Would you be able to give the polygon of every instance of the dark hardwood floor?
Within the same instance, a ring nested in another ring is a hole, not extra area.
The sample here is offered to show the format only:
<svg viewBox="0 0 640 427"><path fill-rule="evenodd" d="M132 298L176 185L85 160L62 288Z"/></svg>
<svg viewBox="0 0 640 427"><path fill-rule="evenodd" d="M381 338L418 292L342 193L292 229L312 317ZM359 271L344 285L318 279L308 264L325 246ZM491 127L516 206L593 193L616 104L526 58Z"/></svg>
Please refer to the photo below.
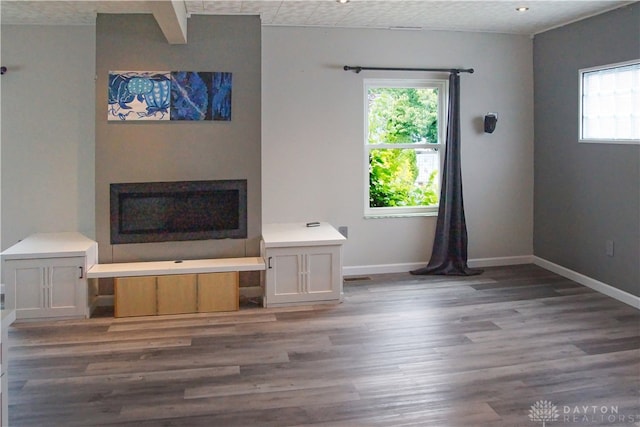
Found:
<svg viewBox="0 0 640 427"><path fill-rule="evenodd" d="M525 265L487 269L481 276L452 278L398 274L353 278L346 280L342 304L266 309L248 306L235 313L115 319L107 316L81 321L19 323L10 328L9 404L11 426L346 426L543 426L634 426L640 425L640 311L538 267ZM530 418L531 408L545 400L553 407Z"/></svg>

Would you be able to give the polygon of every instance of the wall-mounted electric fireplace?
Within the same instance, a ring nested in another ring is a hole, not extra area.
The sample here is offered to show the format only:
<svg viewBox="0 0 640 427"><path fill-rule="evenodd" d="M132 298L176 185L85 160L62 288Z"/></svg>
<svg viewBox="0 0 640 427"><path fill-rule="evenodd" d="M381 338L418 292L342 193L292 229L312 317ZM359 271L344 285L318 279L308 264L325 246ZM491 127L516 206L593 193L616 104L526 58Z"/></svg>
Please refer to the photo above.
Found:
<svg viewBox="0 0 640 427"><path fill-rule="evenodd" d="M247 180L214 180L208 181L153 182L143 183L118 183L110 185L110 216L111 244L217 239L241 239L247 237Z"/></svg>

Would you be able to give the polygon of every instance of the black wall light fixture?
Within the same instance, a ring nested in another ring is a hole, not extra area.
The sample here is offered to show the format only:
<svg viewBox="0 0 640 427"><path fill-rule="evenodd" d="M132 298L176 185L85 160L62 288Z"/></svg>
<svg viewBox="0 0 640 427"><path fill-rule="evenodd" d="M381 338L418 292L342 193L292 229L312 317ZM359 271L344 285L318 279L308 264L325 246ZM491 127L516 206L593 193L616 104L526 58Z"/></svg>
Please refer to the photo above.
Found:
<svg viewBox="0 0 640 427"><path fill-rule="evenodd" d="M4 75L7 71L7 67L5 66L1 66L0 69L0 75Z"/></svg>
<svg viewBox="0 0 640 427"><path fill-rule="evenodd" d="M497 123L498 115L497 113L487 113L484 117L484 132L487 133L493 133L495 129Z"/></svg>

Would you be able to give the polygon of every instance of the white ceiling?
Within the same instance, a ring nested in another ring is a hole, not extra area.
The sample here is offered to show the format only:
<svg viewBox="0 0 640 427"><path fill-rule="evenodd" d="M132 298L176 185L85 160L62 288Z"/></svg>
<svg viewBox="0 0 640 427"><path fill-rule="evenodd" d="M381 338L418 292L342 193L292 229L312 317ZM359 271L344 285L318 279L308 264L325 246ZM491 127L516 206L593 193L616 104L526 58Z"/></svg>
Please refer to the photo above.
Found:
<svg viewBox="0 0 640 427"><path fill-rule="evenodd" d="M263 25L415 29L493 32L531 35L632 3L628 1L555 0L486 1L482 0L461 1L453 0L442 1L422 0L351 0L345 4L340 4L333 0L233 0L229 1L209 0L185 0L184 5L188 15L233 15L260 14ZM151 13L150 2L130 0L56 1L0 0L1 23L9 24L95 24L96 13ZM528 12L516 12L518 6L528 6Z"/></svg>

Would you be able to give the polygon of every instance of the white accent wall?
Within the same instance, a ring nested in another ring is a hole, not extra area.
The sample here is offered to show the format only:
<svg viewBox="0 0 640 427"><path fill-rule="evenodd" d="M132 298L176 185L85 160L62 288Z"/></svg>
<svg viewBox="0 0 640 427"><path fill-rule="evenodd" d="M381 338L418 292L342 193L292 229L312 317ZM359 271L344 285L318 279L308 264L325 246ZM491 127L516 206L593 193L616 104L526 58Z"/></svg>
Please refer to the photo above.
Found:
<svg viewBox="0 0 640 427"><path fill-rule="evenodd" d="M363 78L428 77L422 73L344 72L343 65L387 67L446 67L475 68L475 74L461 74L461 118L464 198L469 236L469 259L528 257L532 255L533 205L533 103L532 40L524 36L477 33L274 27L262 27L262 180L263 222L327 221L336 226L348 226L348 240L344 248L344 267L372 269L388 266L396 270L429 261L436 217L365 219L363 213L365 176L363 160L364 128ZM499 113L496 131L492 134L483 134L482 117L488 112Z"/></svg>
<svg viewBox="0 0 640 427"><path fill-rule="evenodd" d="M38 232L81 231L91 238L95 233L94 172L95 132L94 114L95 96L95 26L66 26L2 25L2 65L8 66L8 72L2 76L2 161L1 173L2 189L2 250L31 234Z"/></svg>

